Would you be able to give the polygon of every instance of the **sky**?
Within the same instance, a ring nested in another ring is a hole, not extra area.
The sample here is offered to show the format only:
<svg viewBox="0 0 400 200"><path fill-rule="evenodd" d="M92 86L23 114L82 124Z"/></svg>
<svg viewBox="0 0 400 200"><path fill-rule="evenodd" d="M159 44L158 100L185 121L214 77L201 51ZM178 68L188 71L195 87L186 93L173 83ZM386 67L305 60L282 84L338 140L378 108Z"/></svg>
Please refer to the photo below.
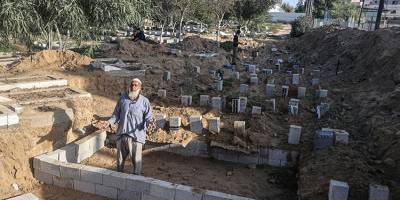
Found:
<svg viewBox="0 0 400 200"><path fill-rule="evenodd" d="M293 6L297 6L296 5L298 1L299 0L283 0L283 3L288 3Z"/></svg>

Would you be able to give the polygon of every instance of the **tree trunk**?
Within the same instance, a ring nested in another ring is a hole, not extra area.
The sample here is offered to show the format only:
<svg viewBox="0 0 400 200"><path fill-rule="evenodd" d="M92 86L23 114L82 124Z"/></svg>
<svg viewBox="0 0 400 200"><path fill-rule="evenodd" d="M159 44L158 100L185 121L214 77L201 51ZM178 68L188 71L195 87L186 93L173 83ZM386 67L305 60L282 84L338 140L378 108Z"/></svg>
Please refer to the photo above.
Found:
<svg viewBox="0 0 400 200"><path fill-rule="evenodd" d="M217 32L217 39L216 37L217 41L217 45L219 48L220 44L220 29L222 21L224 17L224 13L225 14L224 12L221 17L222 18L217 19L220 21L218 21Z"/></svg>
<svg viewBox="0 0 400 200"><path fill-rule="evenodd" d="M62 41L62 37L60 33L59 29L57 25L55 25L56 31L59 41L59 50L60 50L64 49L62 48L63 46Z"/></svg>
<svg viewBox="0 0 400 200"><path fill-rule="evenodd" d="M165 24L162 24L161 27L160 42L161 45L163 42L163 36L164 28Z"/></svg>
<svg viewBox="0 0 400 200"><path fill-rule="evenodd" d="M382 12L384 7L384 0L380 0L379 4L378 11L375 24L375 30L379 29L380 28L380 24Z"/></svg>
<svg viewBox="0 0 400 200"><path fill-rule="evenodd" d="M180 17L179 32L179 41L181 41L182 33L183 32L182 29L183 22L186 12L188 8L189 4L187 4L183 10Z"/></svg>

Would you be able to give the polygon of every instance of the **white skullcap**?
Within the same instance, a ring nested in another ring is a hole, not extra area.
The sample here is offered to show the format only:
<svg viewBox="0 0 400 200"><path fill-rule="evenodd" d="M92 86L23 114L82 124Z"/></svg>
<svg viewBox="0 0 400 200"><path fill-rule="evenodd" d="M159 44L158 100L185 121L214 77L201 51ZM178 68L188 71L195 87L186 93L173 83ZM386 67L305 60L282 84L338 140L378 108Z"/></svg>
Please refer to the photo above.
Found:
<svg viewBox="0 0 400 200"><path fill-rule="evenodd" d="M132 82L139 82L141 86L142 84L142 83L140 79L136 78L135 78L130 81Z"/></svg>

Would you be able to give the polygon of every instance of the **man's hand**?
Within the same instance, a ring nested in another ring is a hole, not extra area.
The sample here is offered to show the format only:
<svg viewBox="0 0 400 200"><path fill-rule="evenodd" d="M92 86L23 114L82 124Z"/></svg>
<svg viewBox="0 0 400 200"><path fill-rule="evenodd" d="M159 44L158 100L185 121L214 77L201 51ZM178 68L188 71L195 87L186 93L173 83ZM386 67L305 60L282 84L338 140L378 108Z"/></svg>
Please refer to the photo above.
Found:
<svg viewBox="0 0 400 200"><path fill-rule="evenodd" d="M99 124L101 129L105 129L111 124L107 121L100 121Z"/></svg>

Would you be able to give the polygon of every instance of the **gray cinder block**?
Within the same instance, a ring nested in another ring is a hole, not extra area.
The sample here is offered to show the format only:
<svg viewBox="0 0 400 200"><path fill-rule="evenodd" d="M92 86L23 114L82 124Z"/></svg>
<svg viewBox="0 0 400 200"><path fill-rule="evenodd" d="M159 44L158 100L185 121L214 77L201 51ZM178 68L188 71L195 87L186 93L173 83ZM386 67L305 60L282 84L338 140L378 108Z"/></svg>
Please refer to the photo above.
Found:
<svg viewBox="0 0 400 200"><path fill-rule="evenodd" d="M125 189L126 181L125 176L126 178L126 174L125 173L117 172L112 172L109 174L103 174L103 185L106 186L112 187L120 189Z"/></svg>
<svg viewBox="0 0 400 200"><path fill-rule="evenodd" d="M87 182L99 184L102 184L103 182L103 175L113 173L111 172L113 171L102 168L95 167L89 166L84 166L80 169L81 175L81 180Z"/></svg>
<svg viewBox="0 0 400 200"><path fill-rule="evenodd" d="M88 193L95 194L95 185L96 184L87 182L76 180L74 180L74 189L79 191Z"/></svg>
<svg viewBox="0 0 400 200"><path fill-rule="evenodd" d="M141 176L130 174L126 176L126 189L130 191L134 191L148 193L150 192L150 185L153 179Z"/></svg>
<svg viewBox="0 0 400 200"><path fill-rule="evenodd" d="M169 182L158 180L153 180L150 185L150 195L168 200L173 200L175 196L175 194L176 186L173 184Z"/></svg>
<svg viewBox="0 0 400 200"><path fill-rule="evenodd" d="M329 200L347 200L348 196L349 187L347 183L335 180L330 180L329 192L328 197Z"/></svg>
<svg viewBox="0 0 400 200"><path fill-rule="evenodd" d="M40 160L40 170L43 172L59 177L60 175L60 162L57 160L52 159L48 158L44 158Z"/></svg>
<svg viewBox="0 0 400 200"><path fill-rule="evenodd" d="M53 176L53 184L56 186L66 188L73 189L74 187L73 183L73 179L69 178L64 178Z"/></svg>
<svg viewBox="0 0 400 200"><path fill-rule="evenodd" d="M117 189L112 187L108 187L103 185L96 184L95 187L95 194L105 197L113 199L117 199L118 195L118 191Z"/></svg>
<svg viewBox="0 0 400 200"><path fill-rule="evenodd" d="M70 178L79 180L80 178L80 170L83 166L83 165L72 163L62 163L64 162L60 163L60 174L62 178Z"/></svg>
<svg viewBox="0 0 400 200"><path fill-rule="evenodd" d="M43 172L37 169L34 169L34 177L38 180L50 185L54 184L53 183L53 175Z"/></svg>
<svg viewBox="0 0 400 200"><path fill-rule="evenodd" d="M194 192L192 187L182 185L178 185L176 188L175 196L175 200L201 200L202 198L202 194Z"/></svg>
<svg viewBox="0 0 400 200"><path fill-rule="evenodd" d="M118 200L142 200L142 192L138 192L127 190L120 190L119 188L118 193Z"/></svg>

